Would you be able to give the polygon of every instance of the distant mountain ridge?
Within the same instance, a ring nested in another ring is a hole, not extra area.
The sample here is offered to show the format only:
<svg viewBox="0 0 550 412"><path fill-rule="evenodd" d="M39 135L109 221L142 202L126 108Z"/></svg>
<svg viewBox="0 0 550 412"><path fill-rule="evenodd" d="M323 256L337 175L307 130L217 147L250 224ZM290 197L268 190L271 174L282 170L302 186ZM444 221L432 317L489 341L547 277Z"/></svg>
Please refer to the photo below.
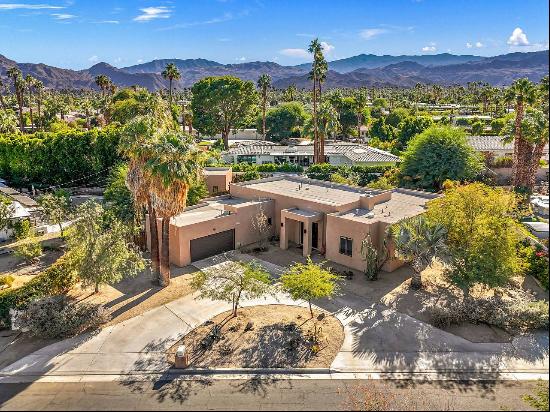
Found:
<svg viewBox="0 0 550 412"><path fill-rule="evenodd" d="M497 85L507 85L517 78L524 77L537 81L548 74L548 50L538 52L514 53L491 57L446 54L414 56L377 56L364 54L330 62L324 88L345 87L412 87L417 83L436 84L465 84L471 81L482 81ZM118 87L137 85L153 91L167 87L167 82L160 74L168 63L174 63L181 71L181 79L174 86L180 88L189 87L202 78L209 76L234 75L244 80L256 81L261 74L266 73L271 75L274 87L282 88L294 85L299 88L309 88L311 83L307 76L311 65L283 66L277 63L260 61L225 65L214 61L203 59L162 59L123 68L117 68L104 62L96 64L88 69L76 71L42 64L26 63L18 63L0 54L0 77L5 77L5 72L11 67L17 65L25 75L29 74L39 79L49 88L59 89L80 88L96 88L95 77L101 74L109 76Z"/></svg>

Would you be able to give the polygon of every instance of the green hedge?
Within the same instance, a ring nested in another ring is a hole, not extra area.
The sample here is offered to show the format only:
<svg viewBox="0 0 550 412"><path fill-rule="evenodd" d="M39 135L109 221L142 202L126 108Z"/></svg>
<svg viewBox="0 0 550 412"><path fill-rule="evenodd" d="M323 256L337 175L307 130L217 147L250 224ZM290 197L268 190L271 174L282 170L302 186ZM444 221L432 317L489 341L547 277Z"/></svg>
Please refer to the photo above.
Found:
<svg viewBox="0 0 550 412"><path fill-rule="evenodd" d="M33 300L55 295L67 293L76 282L77 276L73 266L70 260L64 256L59 259L51 266L43 272L21 287L14 289L10 289L0 292L0 329L9 328L11 322L9 314L9 309L20 309L24 307Z"/></svg>
<svg viewBox="0 0 550 412"><path fill-rule="evenodd" d="M358 165L349 166L345 165L336 166L326 163L322 164L316 164L311 166L307 169L306 174L309 178L330 181L332 174L337 174L347 179L354 181L358 186L363 186L377 179L379 176L392 168L392 166L380 166Z"/></svg>
<svg viewBox="0 0 550 412"><path fill-rule="evenodd" d="M76 131L64 131L56 133L38 133L27 135L0 135L0 176L17 185L33 183L47 185L66 184L76 179L80 179L77 184L88 184L103 180L108 172L103 172L121 160L117 149L120 132L117 128L111 127L101 130L94 130L82 132Z"/></svg>
<svg viewBox="0 0 550 412"><path fill-rule="evenodd" d="M261 173L277 172L300 173L304 170L302 166L288 163L279 164L269 163L260 165L247 163L237 163L235 164L227 165L227 167L231 167L233 172L250 172L255 171Z"/></svg>

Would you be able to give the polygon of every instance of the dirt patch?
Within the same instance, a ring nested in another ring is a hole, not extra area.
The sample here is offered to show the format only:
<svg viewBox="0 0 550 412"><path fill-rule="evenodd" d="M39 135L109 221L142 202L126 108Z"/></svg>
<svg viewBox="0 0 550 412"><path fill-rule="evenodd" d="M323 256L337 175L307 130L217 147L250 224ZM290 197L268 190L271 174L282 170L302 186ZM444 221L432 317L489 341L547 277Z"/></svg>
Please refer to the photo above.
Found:
<svg viewBox="0 0 550 412"><path fill-rule="evenodd" d="M308 309L298 306L276 305L262 305L253 307L241 308L236 318L231 318L231 312L222 313L192 331L169 350L168 359L173 362L175 352L178 346L183 344L190 350L191 366L199 368L329 368L344 341L343 325L333 316L323 311L314 310L314 318L312 319ZM220 331L217 339L212 339L213 332L218 326ZM247 330L247 325L251 321L253 325L252 330ZM317 340L313 338L317 330Z"/></svg>

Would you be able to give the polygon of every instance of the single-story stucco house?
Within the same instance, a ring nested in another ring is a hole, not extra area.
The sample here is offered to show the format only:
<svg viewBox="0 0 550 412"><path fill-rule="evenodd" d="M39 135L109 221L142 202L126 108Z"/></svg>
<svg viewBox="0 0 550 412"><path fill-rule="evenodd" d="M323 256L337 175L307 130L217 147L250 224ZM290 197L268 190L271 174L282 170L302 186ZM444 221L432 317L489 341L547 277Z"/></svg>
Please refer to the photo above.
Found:
<svg viewBox="0 0 550 412"><path fill-rule="evenodd" d="M494 158L509 157L513 157L514 151L514 141L508 142L504 142L504 137L496 135L497 136L468 136L467 138L470 145L475 151L484 154L492 154ZM543 159L548 160L549 150L548 143L543 150Z"/></svg>
<svg viewBox="0 0 550 412"><path fill-rule="evenodd" d="M259 235L252 223L261 210L266 217L270 230L269 235L279 237L282 250L295 246L303 249L303 256L309 256L314 249L328 260L362 271L367 267L361 253L361 243L369 234L375 247L382 251L384 247L385 231L388 226L403 219L423 213L426 203L439 195L414 190L398 189L384 191L367 189L289 175L281 175L276 177L231 184L228 195L208 199L171 219L170 226L170 261L177 266L185 266L192 262L255 243L260 240ZM394 257L390 249L390 257L382 269L390 272L403 264Z"/></svg>
<svg viewBox="0 0 550 412"><path fill-rule="evenodd" d="M252 142L235 145L228 150L222 153L223 160L228 163L239 163L244 162L254 164L277 163L275 164L288 163L301 165L306 167L313 164L313 160L314 148L312 144L291 145L287 146L269 142L264 141L260 142ZM396 165L400 160L400 158L388 152L374 148L364 144L352 143L334 143L325 145L325 155L327 163L334 165L351 165L355 164L374 165Z"/></svg>

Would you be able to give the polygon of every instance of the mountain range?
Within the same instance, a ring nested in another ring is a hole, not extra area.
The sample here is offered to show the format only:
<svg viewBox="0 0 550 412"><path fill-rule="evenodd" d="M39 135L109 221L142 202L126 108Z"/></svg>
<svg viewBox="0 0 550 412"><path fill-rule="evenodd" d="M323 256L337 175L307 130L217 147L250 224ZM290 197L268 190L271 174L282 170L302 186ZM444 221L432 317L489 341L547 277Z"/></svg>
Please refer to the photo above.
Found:
<svg viewBox="0 0 550 412"><path fill-rule="evenodd" d="M402 87L412 87L417 83L450 85L451 84L465 84L472 81L482 81L498 86L508 85L517 78L526 77L534 81L538 81L549 72L549 51L522 53L512 53L491 57L484 57L469 55L455 55L446 53L433 55L409 56L380 56L363 54L330 62L324 88L345 87L370 87L379 86ZM175 87L190 87L197 81L208 76L233 75L245 80L256 81L261 74L266 73L271 75L274 87L282 88L294 85L299 88L311 87L308 75L310 64L304 64L296 66L285 66L272 62L249 62L237 64L224 64L204 59L162 59L122 68L117 68L106 63L98 63L87 69L78 71L40 64L28 63L19 63L0 55L0 77L5 78L5 73L10 67L18 66L25 75L29 74L43 82L46 87L55 89L88 88L97 88L94 77L101 74L108 76L119 87L138 85L153 90L167 88L167 82L161 74L167 63L174 63L181 72L181 80L175 83Z"/></svg>

